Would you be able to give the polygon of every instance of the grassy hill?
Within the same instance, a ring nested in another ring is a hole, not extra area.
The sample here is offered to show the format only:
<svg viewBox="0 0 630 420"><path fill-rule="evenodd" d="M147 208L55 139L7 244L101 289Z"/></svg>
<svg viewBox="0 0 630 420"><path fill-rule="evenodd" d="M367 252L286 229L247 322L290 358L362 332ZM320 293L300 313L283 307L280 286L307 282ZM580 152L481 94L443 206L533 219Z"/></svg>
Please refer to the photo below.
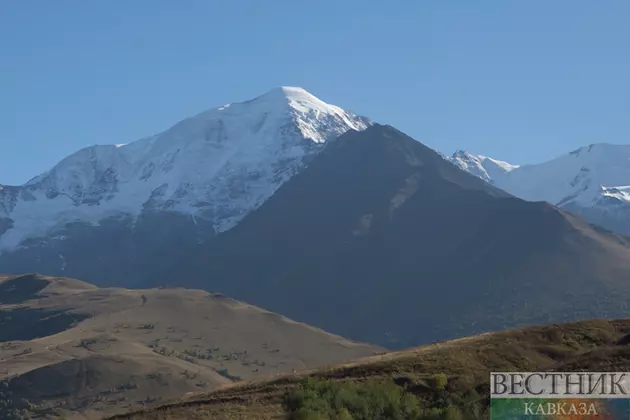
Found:
<svg viewBox="0 0 630 420"><path fill-rule="evenodd" d="M581 322L523 328L459 339L371 357L330 368L309 371L298 374L241 383L211 393L192 396L173 404L115 417L120 420L273 419L454 419L488 418L489 372L494 371L556 371L579 370L602 371L627 371L630 367L630 320L590 320ZM367 410L365 416L356 414L356 408ZM375 415L378 409L391 414L381 416Z"/></svg>
<svg viewBox="0 0 630 420"><path fill-rule="evenodd" d="M151 289L147 290L101 289L77 280L30 275L0 277L0 401L0 418L8 420L11 410L27 409L38 415L58 416L65 419L96 419L182 396L187 393L215 389L238 381L338 363L382 351L379 347L353 342L247 304L217 294L185 289Z"/></svg>

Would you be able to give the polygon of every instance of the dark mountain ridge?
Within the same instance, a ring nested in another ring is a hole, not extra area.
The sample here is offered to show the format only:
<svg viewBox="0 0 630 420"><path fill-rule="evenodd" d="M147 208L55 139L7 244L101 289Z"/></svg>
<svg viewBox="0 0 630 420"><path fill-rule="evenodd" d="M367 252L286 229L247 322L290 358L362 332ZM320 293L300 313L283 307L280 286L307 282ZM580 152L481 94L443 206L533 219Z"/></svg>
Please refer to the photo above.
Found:
<svg viewBox="0 0 630 420"><path fill-rule="evenodd" d="M332 143L301 172L281 187L266 203L236 226L155 279L159 283L174 283L220 291L348 337L398 347L529 323L569 320L592 316L618 316L624 314L630 290L630 249L627 239L595 228L549 204L519 200L452 165L435 152L390 126L376 125L362 132L348 132Z"/></svg>

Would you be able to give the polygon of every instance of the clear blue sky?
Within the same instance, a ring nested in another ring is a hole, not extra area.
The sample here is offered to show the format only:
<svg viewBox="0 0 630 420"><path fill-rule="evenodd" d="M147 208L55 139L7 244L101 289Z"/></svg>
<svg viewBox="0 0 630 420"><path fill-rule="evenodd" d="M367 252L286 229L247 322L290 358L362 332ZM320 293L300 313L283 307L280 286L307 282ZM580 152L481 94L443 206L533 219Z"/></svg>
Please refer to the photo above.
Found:
<svg viewBox="0 0 630 420"><path fill-rule="evenodd" d="M92 144L124 143L161 131L183 118L221 104L248 99L279 85L300 85L322 99L396 127L442 152L450 153L460 148L521 164L539 162L587 144L597 142L630 143L630 0L412 0L388 1L320 0L316 1L278 0L134 0L84 1L3 0L0 9L0 183L18 184L45 170L73 151Z"/></svg>

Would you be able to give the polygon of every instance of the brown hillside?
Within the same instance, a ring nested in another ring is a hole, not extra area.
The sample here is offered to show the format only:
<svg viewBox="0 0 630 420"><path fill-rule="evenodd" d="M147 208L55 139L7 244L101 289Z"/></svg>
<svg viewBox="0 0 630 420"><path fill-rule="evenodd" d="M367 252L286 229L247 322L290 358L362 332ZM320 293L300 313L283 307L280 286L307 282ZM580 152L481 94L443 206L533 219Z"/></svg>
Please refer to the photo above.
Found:
<svg viewBox="0 0 630 420"><path fill-rule="evenodd" d="M100 418L104 415L131 409L181 396L188 392L210 390L237 381L337 363L378 352L378 347L353 342L281 316L222 296L201 291L180 289L155 289L147 290L101 289L76 280L29 275L0 277L0 379L9 381L11 393L36 405L36 413L49 412L64 418Z"/></svg>
<svg viewBox="0 0 630 420"><path fill-rule="evenodd" d="M531 327L475 336L362 359L336 367L236 385L204 395L191 396L180 402L148 410L114 417L120 420L273 419L285 419L287 415L284 404L286 395L294 390L308 377L313 379L360 383L371 380L383 380L404 388L406 392L417 396L423 405L435 404L440 397L454 400L473 391L477 397L472 402L476 407L480 418L487 418L489 375L491 371L564 371L577 369L593 371L627 371L630 367L630 339L630 319L613 321L593 320L573 323ZM435 377L443 374L448 378L445 391L437 391L432 384Z"/></svg>

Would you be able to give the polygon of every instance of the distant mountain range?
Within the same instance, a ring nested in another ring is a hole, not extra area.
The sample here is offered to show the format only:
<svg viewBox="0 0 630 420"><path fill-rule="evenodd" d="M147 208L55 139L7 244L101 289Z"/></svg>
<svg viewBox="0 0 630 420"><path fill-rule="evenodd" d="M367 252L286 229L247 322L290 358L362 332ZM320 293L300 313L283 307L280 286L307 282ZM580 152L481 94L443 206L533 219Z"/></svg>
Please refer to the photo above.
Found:
<svg viewBox="0 0 630 420"><path fill-rule="evenodd" d="M545 201L583 217L589 221L619 233L630 235L630 146L603 144L594 144L579 149L547 162L533 165L517 166L483 156L474 155L463 151L456 152L450 159L457 166L518 197L531 201Z"/></svg>
<svg viewBox="0 0 630 420"><path fill-rule="evenodd" d="M344 336L389 347L400 347L533 322L565 321L589 317L619 317L625 315L630 292L630 246L627 240L546 203L525 201L496 181L502 172L508 178L527 169L480 157L451 161L390 126L380 125L324 102L300 88L278 88L250 101L220 107L183 121L161 134L122 146L100 146L82 150L24 185L0 189L0 272L14 273L33 272L81 278L96 284L130 287L185 286L220 292Z"/></svg>

